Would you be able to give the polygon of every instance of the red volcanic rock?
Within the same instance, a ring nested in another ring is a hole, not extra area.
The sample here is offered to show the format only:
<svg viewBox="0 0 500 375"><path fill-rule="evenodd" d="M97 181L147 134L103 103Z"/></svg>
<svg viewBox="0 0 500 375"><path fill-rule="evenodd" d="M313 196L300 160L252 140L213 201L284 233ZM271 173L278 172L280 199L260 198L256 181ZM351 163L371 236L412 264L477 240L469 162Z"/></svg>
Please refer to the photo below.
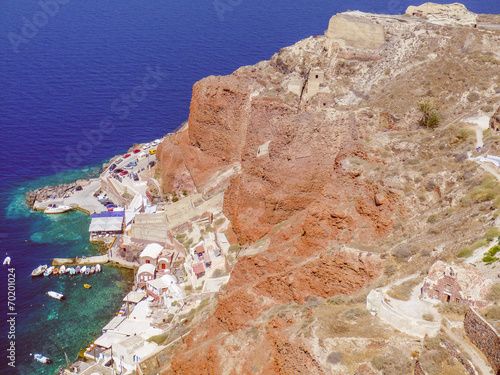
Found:
<svg viewBox="0 0 500 375"><path fill-rule="evenodd" d="M374 131L362 116L348 111L323 112L307 106L308 112L301 112L282 96L270 92L265 74L258 69L243 68L228 77L207 77L194 85L188 127L165 141L159 152L164 188L168 190L180 185L191 186L202 192L226 189L223 209L240 244L251 244L265 236L269 245L265 252L240 258L232 271L226 293L220 296L216 312L190 335L183 349L175 353L169 374L220 374L227 356L232 358L229 373L255 373L251 368L259 368L259 374L323 373L314 358L300 340L283 335L281 322L246 349L234 348L234 340L275 304L302 303L310 296L328 297L333 295L354 293L380 274L380 259L341 251L318 257L334 245L346 243L354 239L369 241L392 230L392 215L400 210L397 196L386 188L366 179L361 165L352 166L349 162L350 157L373 164L382 163L363 152L364 138ZM237 166L241 173L228 175L226 184L213 178ZM183 177L187 169L191 183Z"/></svg>

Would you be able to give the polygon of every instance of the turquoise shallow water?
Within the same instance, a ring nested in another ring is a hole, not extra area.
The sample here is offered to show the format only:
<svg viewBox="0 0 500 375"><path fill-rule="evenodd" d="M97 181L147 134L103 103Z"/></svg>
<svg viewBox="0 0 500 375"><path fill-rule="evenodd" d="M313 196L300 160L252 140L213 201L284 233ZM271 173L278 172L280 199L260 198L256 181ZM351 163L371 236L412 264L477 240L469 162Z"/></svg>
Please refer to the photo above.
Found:
<svg viewBox="0 0 500 375"><path fill-rule="evenodd" d="M40 264L49 264L54 257L90 256L102 253L102 249L88 241L89 216L80 212L72 212L59 215L47 215L29 210L24 201L25 192L32 188L65 182L88 176L96 172L96 168L85 168L54 176L31 181L21 187L2 193L2 199L5 206L3 221L9 227L2 227L3 235L0 239L1 252L7 252L12 258L12 264L16 277L16 369L5 367L6 357L0 358L1 365L0 374L54 374L60 367L65 365L64 351L72 361L77 357L78 352L100 335L102 327L110 320L119 309L123 297L132 286L133 271L121 269L115 266L105 265L101 274L88 275L30 278L30 272ZM2 307L0 314L6 316L6 300L7 268L3 266L0 270L0 303ZM41 353L53 359L54 363L50 365L39 364L30 357L31 352ZM51 298L46 294L49 289L66 295L66 300L60 301ZM7 328L3 321L0 341L4 336ZM84 282L92 285L91 289L83 288Z"/></svg>

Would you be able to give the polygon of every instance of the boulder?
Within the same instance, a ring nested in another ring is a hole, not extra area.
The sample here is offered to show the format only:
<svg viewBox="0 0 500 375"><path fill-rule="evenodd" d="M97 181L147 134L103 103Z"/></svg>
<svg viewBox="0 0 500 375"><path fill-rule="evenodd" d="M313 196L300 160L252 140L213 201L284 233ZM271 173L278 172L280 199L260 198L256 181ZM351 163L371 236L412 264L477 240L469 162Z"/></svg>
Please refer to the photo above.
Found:
<svg viewBox="0 0 500 375"><path fill-rule="evenodd" d="M385 32L383 26L370 21L364 18L349 14L350 13L341 13L333 16L330 20L328 30L324 33L328 39L337 43L341 48L350 47L365 49L376 49L385 43Z"/></svg>

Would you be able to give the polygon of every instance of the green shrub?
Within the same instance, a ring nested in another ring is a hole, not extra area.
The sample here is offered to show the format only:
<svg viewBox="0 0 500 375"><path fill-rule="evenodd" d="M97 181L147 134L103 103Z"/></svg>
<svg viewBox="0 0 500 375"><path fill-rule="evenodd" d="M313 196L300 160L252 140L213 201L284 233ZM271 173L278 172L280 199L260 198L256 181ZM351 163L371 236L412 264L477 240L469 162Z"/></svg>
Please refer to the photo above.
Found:
<svg viewBox="0 0 500 375"><path fill-rule="evenodd" d="M240 248L240 245L238 244L234 244L230 246L228 250L229 253L233 253L237 252Z"/></svg>
<svg viewBox="0 0 500 375"><path fill-rule="evenodd" d="M433 224L437 222L439 218L437 214L433 214L429 216L427 220L427 223Z"/></svg>
<svg viewBox="0 0 500 375"><path fill-rule="evenodd" d="M392 263L389 263L385 266L384 271L384 275L388 276L389 277L393 276L396 272L397 271L397 267L396 264Z"/></svg>
<svg viewBox="0 0 500 375"><path fill-rule="evenodd" d="M179 197L175 196L172 197L172 202L176 202L179 201Z"/></svg>
<svg viewBox="0 0 500 375"><path fill-rule="evenodd" d="M498 259L495 255L500 251L500 246L498 245L491 247L485 254L484 252L483 262L484 262L489 265L497 261L498 261Z"/></svg>
<svg viewBox="0 0 500 375"><path fill-rule="evenodd" d="M488 241L487 243L486 239L482 239L477 241L471 246L472 251L473 251L481 247L489 246L488 245Z"/></svg>
<svg viewBox="0 0 500 375"><path fill-rule="evenodd" d="M214 222L214 226L217 227L221 226L225 221L226 220L222 217L218 219Z"/></svg>
<svg viewBox="0 0 500 375"><path fill-rule="evenodd" d="M429 313L425 313L422 315L422 319L426 321L433 322L435 321L433 314Z"/></svg>
<svg viewBox="0 0 500 375"><path fill-rule="evenodd" d="M473 250L469 247L465 246L467 247L463 247L457 255L458 257L465 258L469 257L473 254L474 250Z"/></svg>
<svg viewBox="0 0 500 375"><path fill-rule="evenodd" d="M357 307L353 307L345 312L345 316L347 320L355 320L361 317L363 317L369 314L369 311L365 308Z"/></svg>
<svg viewBox="0 0 500 375"><path fill-rule="evenodd" d="M439 117L435 111L435 109L428 103L420 103L419 105L419 109L422 115L420 119L419 120L419 125L422 126L433 129L439 126L440 121Z"/></svg>
<svg viewBox="0 0 500 375"><path fill-rule="evenodd" d="M327 358L327 362L333 365L340 363L342 359L342 353L340 352L331 352L328 356Z"/></svg>
<svg viewBox="0 0 500 375"><path fill-rule="evenodd" d="M500 229L496 227L490 227L486 233L486 236L489 237L499 237L500 235Z"/></svg>
<svg viewBox="0 0 500 375"><path fill-rule="evenodd" d="M179 241L183 241L186 236L186 233L180 233L182 234L178 234L174 237Z"/></svg>
<svg viewBox="0 0 500 375"><path fill-rule="evenodd" d="M153 342L159 345L163 344L167 339L168 338L168 334L164 333L161 334L153 336L146 340L148 342Z"/></svg>
<svg viewBox="0 0 500 375"><path fill-rule="evenodd" d="M463 142L469 139L470 138L475 137L475 131L469 128L461 128L457 133L456 137L461 141Z"/></svg>

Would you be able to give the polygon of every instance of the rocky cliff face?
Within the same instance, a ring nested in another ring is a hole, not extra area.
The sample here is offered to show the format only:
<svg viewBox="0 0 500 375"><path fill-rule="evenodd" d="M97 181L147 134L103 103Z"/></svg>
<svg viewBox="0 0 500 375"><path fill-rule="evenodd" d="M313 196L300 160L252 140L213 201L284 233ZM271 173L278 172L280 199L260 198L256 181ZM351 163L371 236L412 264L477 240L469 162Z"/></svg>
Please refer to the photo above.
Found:
<svg viewBox="0 0 500 375"><path fill-rule="evenodd" d="M458 202L457 179L432 164L427 171L417 158L439 157L443 160L464 160L451 155L450 144L463 142L446 131L441 134L451 140L447 143L418 132L418 103L424 101L439 106L441 118L446 125L486 101L500 84L500 70L490 48L500 41L500 35L462 27L449 28L409 17L378 17L357 12L347 16L348 22L360 22L377 35L373 43L338 43L340 35L310 38L282 50L269 61L241 68L228 77L207 77L194 85L188 125L181 131L167 138L158 150L164 191L184 189L209 195L225 189L224 210L240 243L244 248L234 267L226 292L220 295L216 312L191 334L182 349L175 354L166 373L187 374L257 373L262 374L328 373L329 368L311 346L287 331L287 327L309 320L307 313L274 314L276 306L305 305L314 295L324 298L355 293L382 274L382 259L377 255L414 236L415 242L408 246L408 257L414 255L419 243L432 247L433 240L422 237L422 216L431 205ZM344 251L344 244L366 251ZM485 75L483 64L488 64L489 72ZM424 191L417 199L418 188ZM456 199L446 200L448 193Z"/></svg>

